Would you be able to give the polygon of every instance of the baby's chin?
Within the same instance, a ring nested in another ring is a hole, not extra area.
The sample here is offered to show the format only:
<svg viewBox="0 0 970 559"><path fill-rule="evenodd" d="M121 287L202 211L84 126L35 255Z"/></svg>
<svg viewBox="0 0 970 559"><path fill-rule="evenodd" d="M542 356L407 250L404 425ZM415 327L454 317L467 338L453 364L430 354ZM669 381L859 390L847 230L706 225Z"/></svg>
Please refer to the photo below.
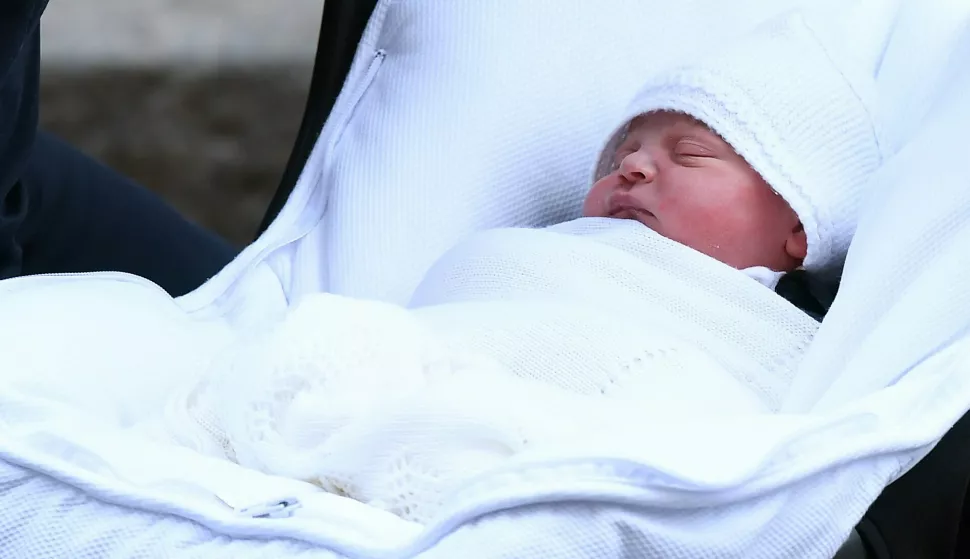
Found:
<svg viewBox="0 0 970 559"><path fill-rule="evenodd" d="M625 210L613 215L604 215L600 213L583 213L582 218L609 220L611 222L619 224L622 223L624 227L642 227L652 231L662 236L666 236L659 229L659 223L651 213L649 216L635 215L634 212Z"/></svg>

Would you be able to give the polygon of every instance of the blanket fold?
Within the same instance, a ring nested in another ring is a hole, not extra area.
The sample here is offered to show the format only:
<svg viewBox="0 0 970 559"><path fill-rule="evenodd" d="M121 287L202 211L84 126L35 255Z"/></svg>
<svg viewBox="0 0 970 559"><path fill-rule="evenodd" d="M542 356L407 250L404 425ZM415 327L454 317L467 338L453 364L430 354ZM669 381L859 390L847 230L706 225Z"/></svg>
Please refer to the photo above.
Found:
<svg viewBox="0 0 970 559"><path fill-rule="evenodd" d="M323 294L308 296L280 323L244 341L215 361L206 376L172 404L167 413L173 437L183 445L270 473L308 480L324 488L420 522L430 521L452 493L474 476L511 460L537 453L580 453L589 448L636 446L642 432L683 418L752 416L775 408L817 323L757 281L630 221L586 219L542 230L514 229L488 231L459 244L435 265L413 296L411 309Z"/></svg>

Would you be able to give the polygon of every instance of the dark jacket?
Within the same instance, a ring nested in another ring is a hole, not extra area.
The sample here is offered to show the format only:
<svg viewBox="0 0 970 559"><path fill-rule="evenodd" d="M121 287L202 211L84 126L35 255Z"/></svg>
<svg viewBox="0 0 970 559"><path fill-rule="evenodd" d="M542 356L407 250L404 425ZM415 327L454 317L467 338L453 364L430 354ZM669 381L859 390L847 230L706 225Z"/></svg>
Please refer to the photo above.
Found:
<svg viewBox="0 0 970 559"><path fill-rule="evenodd" d="M0 0L0 279L21 275L70 272L124 271L150 279L174 295L183 294L197 287L231 260L236 250L219 238L186 220L157 196L49 134L37 131L40 48L39 21L48 0Z"/></svg>
<svg viewBox="0 0 970 559"><path fill-rule="evenodd" d="M29 201L20 180L35 142L38 118L39 44L39 20L48 0L4 0L0 5L0 278L19 274L22 267L22 250L16 239L16 233L24 220Z"/></svg>

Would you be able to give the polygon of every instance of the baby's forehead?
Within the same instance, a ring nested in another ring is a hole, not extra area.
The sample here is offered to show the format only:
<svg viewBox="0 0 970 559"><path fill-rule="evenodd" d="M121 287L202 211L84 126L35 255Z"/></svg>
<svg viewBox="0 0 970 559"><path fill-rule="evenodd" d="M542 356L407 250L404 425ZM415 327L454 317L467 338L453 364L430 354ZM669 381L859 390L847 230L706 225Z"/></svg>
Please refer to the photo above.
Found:
<svg viewBox="0 0 970 559"><path fill-rule="evenodd" d="M657 111L635 117L630 123L627 129L628 134L636 132L648 131L677 130L702 133L720 137L712 129L700 120L686 113L671 111Z"/></svg>

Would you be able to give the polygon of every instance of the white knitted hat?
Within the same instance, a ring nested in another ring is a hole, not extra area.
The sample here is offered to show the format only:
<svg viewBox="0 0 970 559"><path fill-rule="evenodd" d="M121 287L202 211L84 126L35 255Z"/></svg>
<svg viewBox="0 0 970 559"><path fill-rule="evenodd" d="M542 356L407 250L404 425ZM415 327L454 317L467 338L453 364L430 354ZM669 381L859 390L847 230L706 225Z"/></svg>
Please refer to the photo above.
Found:
<svg viewBox="0 0 970 559"><path fill-rule="evenodd" d="M854 232L867 180L883 160L877 127L869 109L874 80L863 71L851 76L846 70L861 67L835 58L838 54L827 50L801 13L795 12L775 18L713 56L655 75L635 98L619 127L615 129L597 161L595 180L612 171L615 151L623 140L630 121L638 115L664 110L686 113L705 123L729 143L794 210L805 228L809 248L803 266L807 271L828 274L838 274Z"/></svg>

